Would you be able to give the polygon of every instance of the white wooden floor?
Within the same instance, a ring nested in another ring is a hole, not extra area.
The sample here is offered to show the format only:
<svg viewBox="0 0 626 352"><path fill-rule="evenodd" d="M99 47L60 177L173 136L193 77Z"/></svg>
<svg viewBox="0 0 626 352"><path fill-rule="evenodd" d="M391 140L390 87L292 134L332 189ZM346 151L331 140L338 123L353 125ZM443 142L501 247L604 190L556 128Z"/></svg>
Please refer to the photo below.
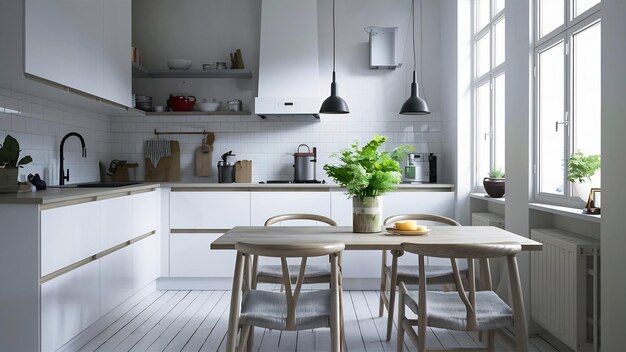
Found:
<svg viewBox="0 0 626 352"><path fill-rule="evenodd" d="M224 351L229 309L230 291L156 291L125 312L120 313L116 320L98 335L82 347L80 351ZM396 339L395 330L390 342L384 342L386 317L378 318L378 293L374 291L345 291L344 296L344 317L347 351L396 351ZM328 351L330 344L330 334L328 329L321 329L296 332L257 329L255 331L255 351ZM476 334L437 329L428 330L427 347L480 347ZM530 338L529 351L538 352L552 352L556 350L540 338ZM406 337L405 351L417 350ZM499 342L495 351L507 351Z"/></svg>

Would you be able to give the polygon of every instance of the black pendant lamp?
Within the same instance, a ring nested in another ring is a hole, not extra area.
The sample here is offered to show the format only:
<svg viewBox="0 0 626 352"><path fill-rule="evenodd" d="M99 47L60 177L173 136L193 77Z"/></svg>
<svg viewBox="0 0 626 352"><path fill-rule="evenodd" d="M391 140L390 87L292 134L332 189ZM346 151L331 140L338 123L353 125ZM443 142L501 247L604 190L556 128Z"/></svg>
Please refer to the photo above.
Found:
<svg viewBox="0 0 626 352"><path fill-rule="evenodd" d="M345 100L337 95L337 89L335 67L335 0L333 0L333 7L332 11L333 17L333 67L331 89L331 94L322 104L319 112L325 114L344 114L349 113L349 109Z"/></svg>
<svg viewBox="0 0 626 352"><path fill-rule="evenodd" d="M418 89L416 81L416 65L415 42L415 0L412 0L412 18L413 40L413 80L411 84L411 94L401 107L400 114L407 115L420 115L431 114L427 102L418 96ZM422 33L421 14L422 16L421 0L420 1L420 36Z"/></svg>

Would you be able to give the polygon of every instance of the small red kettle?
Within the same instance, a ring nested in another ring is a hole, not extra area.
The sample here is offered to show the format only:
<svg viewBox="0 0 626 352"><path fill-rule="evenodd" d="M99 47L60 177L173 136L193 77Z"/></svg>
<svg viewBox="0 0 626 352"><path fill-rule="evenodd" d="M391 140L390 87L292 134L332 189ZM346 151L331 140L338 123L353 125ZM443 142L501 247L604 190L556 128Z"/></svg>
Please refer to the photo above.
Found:
<svg viewBox="0 0 626 352"><path fill-rule="evenodd" d="M196 96L178 96L170 95L167 101L167 105L169 106L172 111L191 111L193 108L196 101Z"/></svg>

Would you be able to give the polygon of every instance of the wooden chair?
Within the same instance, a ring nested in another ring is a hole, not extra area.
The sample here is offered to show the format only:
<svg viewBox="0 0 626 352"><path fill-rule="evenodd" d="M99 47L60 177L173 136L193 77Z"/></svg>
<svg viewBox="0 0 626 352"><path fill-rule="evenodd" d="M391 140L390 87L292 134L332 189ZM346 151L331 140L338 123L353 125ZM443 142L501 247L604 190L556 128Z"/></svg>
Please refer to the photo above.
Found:
<svg viewBox="0 0 626 352"><path fill-rule="evenodd" d="M427 326L459 331L488 331L487 351L494 351L494 330L515 325L516 351L527 351L527 329L522 292L516 257L521 250L521 245L514 243L501 243L466 245L415 244L403 243L403 250L418 254L419 274L423 278L426 274L424 256L450 258L457 291L453 292L428 291L427 280L420 280L418 293L409 292L403 282L400 283L398 334L398 351L402 351L405 331L420 352L426 351L425 344ZM474 260L479 259L481 265L489 269L489 258L499 258L506 257L512 298L512 310L492 289L491 277L488 270L484 281L487 289L477 292L474 268ZM455 258L468 258L469 290L465 291ZM417 315L417 320L406 318L406 306ZM416 324L418 328L416 334L413 328Z"/></svg>
<svg viewBox="0 0 626 352"><path fill-rule="evenodd" d="M253 288L257 288L257 283L268 283L283 284L282 275L282 269L281 265L259 265L256 256L253 260L253 271L254 275L253 284ZM329 283L331 275L330 268L330 264L310 264L306 266L304 274L304 284L323 283ZM327 224L331 226L338 226L335 221L325 216L314 214L284 214L275 216L266 220L264 226L271 226L280 222L299 220L310 220ZM293 265L289 267L292 278L292 284L297 276L297 266ZM338 263L341 267L341 262Z"/></svg>
<svg viewBox="0 0 626 352"><path fill-rule="evenodd" d="M229 327L227 337L227 351L252 351L254 326L270 329L294 331L324 327L330 327L331 335L331 351L336 352L341 351L342 341L342 332L341 299L342 291L338 266L338 256L345 247L343 243L328 243L295 245L283 244L261 244L237 243L235 247L237 251L231 301ZM249 268L252 258L258 256L274 257L281 259L282 277L286 292L265 291L252 288L252 278ZM330 266L331 272L330 289L302 292L307 257L330 256L331 260ZM286 258L301 258L294 290L292 291L292 275ZM239 342L237 345L237 335L239 331Z"/></svg>
<svg viewBox="0 0 626 352"><path fill-rule="evenodd" d="M408 284L418 284L420 276L417 265L398 265L398 258L404 254L403 251L390 251L392 256L392 261L391 265L387 265L387 251L382 251L382 258L379 309L379 316L383 317L385 307L388 312L388 318L386 336L388 342L391 338L395 303L396 287L400 281ZM425 268L425 278L432 284L454 284L452 267L448 265L427 265ZM460 224L454 220L443 216L424 214L405 214L391 216L384 220L384 225L389 226L398 221L405 220L412 220L436 222L453 226L460 226ZM467 270L466 263L459 263L461 272ZM389 297L387 297L386 291L389 291Z"/></svg>

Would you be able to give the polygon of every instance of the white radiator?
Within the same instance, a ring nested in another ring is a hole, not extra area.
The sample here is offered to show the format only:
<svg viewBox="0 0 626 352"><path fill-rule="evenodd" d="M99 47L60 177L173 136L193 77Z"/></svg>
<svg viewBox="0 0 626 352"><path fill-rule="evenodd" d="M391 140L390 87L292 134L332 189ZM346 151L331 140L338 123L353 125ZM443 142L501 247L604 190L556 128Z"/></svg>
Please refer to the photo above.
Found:
<svg viewBox="0 0 626 352"><path fill-rule="evenodd" d="M599 279L599 242L557 229L532 229L531 238L543 244L543 251L531 252L531 318L546 330L575 351L597 351L599 331L598 325Z"/></svg>
<svg viewBox="0 0 626 352"><path fill-rule="evenodd" d="M505 228L505 221L503 216L498 214L490 213L472 213L472 226L493 226L501 228Z"/></svg>

